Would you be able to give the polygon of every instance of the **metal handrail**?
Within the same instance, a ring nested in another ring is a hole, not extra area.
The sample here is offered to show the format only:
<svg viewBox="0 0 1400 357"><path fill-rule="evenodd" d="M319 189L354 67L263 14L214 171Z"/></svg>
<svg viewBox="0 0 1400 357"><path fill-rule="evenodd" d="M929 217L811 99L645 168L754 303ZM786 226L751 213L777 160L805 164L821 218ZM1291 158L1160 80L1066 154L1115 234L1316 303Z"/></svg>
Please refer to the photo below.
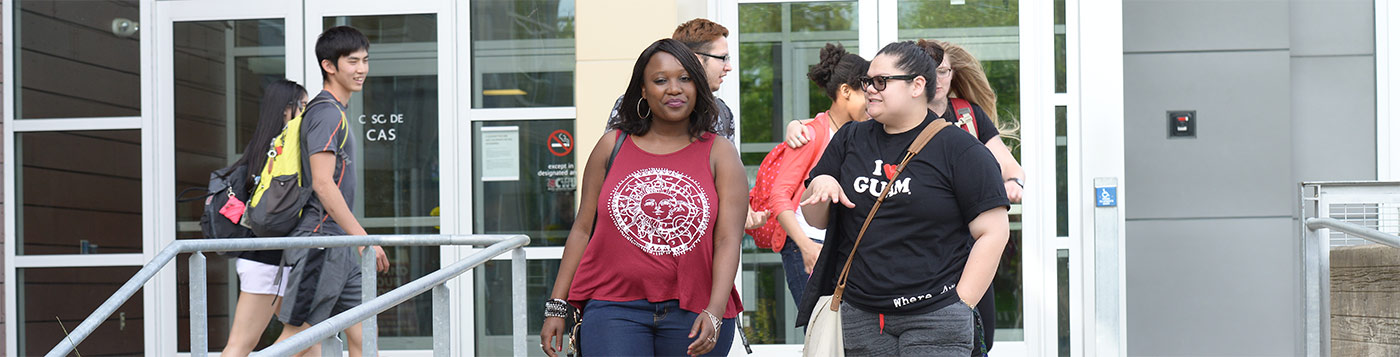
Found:
<svg viewBox="0 0 1400 357"><path fill-rule="evenodd" d="M195 289L203 290L203 252L217 252L329 247L390 246L490 245L485 249L450 266L413 281L389 292L382 297L368 298L359 306L341 313L295 336L264 350L264 354L286 355L308 347L316 341L311 337L298 337L304 334L327 337L356 323L434 287L443 292L442 283L465 272L506 251L513 251L512 264L513 285L512 294L514 319L513 344L518 355L525 351L524 270L524 253L522 248L529 243L529 237L522 235L371 235L367 236L337 236L176 240L159 253L52 349L45 355L52 357L65 356L84 340L121 305L180 253L192 253L191 262L191 276L201 282L191 281L191 351L193 355L207 354L207 318L203 321L196 321L197 317L204 314L195 304ZM373 327L366 326L366 345L372 346ZM364 287L366 296L373 295L374 284ZM365 254L365 261L373 260L374 254ZM374 275L372 271L364 278L371 281ZM441 333L445 336L446 331L434 331L435 338ZM366 356L373 353L372 348L366 348ZM273 354L273 348L286 352ZM435 350L442 351L435 342Z"/></svg>
<svg viewBox="0 0 1400 357"><path fill-rule="evenodd" d="M1317 231L1321 229L1330 229L1363 238L1369 241L1395 248L1400 248L1400 237L1363 226L1331 218L1307 218L1303 220L1304 234L1304 295L1306 300L1304 315L1305 352L1307 356L1314 357L1329 356L1331 352L1330 335L1330 247L1327 240L1320 237Z"/></svg>
<svg viewBox="0 0 1400 357"><path fill-rule="evenodd" d="M1400 248L1400 236L1392 235L1364 226L1331 218L1309 218L1305 220L1305 224L1309 230L1315 231L1323 228L1327 228L1363 238L1376 243L1396 248Z"/></svg>

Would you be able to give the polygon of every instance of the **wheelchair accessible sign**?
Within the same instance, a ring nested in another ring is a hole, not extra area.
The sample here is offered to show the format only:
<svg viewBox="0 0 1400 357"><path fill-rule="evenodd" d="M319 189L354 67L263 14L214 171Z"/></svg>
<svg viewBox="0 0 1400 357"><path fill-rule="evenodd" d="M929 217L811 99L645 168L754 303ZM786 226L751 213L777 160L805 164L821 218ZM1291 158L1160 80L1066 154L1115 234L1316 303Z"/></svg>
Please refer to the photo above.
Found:
<svg viewBox="0 0 1400 357"><path fill-rule="evenodd" d="M1117 207L1116 192L1116 187L1095 187L1095 201L1097 207Z"/></svg>

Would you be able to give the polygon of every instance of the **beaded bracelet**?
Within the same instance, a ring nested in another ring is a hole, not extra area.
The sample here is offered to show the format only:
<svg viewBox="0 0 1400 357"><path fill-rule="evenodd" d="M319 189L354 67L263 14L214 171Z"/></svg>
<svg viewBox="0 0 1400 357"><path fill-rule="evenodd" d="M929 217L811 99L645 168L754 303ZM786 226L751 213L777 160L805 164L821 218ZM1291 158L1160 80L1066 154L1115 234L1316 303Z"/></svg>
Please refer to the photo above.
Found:
<svg viewBox="0 0 1400 357"><path fill-rule="evenodd" d="M545 302L545 317L547 318L552 317L567 318L569 311L567 302L561 299L550 299Z"/></svg>

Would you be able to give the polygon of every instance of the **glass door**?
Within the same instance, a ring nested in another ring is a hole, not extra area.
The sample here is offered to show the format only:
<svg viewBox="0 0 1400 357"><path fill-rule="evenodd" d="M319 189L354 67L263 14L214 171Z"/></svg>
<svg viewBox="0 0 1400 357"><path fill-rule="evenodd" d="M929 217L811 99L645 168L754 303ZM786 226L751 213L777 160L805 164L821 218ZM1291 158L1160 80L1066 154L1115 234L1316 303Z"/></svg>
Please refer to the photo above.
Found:
<svg viewBox="0 0 1400 357"><path fill-rule="evenodd" d="M730 103L739 103L732 107L739 122L739 138L742 161L752 174L771 149L781 144L786 124L791 121L811 118L830 107L831 101L820 88L807 78L808 70L820 61L819 52L828 43L840 44L848 51L868 58L878 50L874 1L724 1L718 20L729 29L731 54L735 56L735 70L729 76L738 76L736 84L727 84L720 89L720 96ZM736 282L746 309L742 323L755 353L793 355L799 354L804 337L803 329L795 327L798 303L789 292L780 255L769 249L757 247L751 238L746 238L742 245L741 266ZM736 341L733 353L743 353L743 346Z"/></svg>
<svg viewBox="0 0 1400 357"><path fill-rule="evenodd" d="M158 113L163 130L155 145L162 147L161 167L171 168L160 179L170 198L162 200L163 212L173 212L172 216L159 217L158 248L174 240L203 238L199 225L204 201L177 202L176 196L183 188L207 186L210 171L232 164L241 156L257 122L264 87L283 78L303 83L300 49L303 45L300 8L273 1L255 1L251 3L189 2L157 2L158 22L155 27L157 36L158 90L161 106ZM231 256L208 254L210 348L216 352L225 346L238 293L237 279ZM156 326L158 335L173 336L178 351L189 351L188 253L176 259L177 270L173 277L165 274L161 291L177 297L176 303L159 305L160 320L176 322ZM268 346L280 331L280 324L273 321L258 348Z"/></svg>
<svg viewBox="0 0 1400 357"><path fill-rule="evenodd" d="M933 39L959 44L978 58L998 98L997 107L1005 144L1031 176L1029 184L1024 204L1012 205L1012 236L993 282L996 311L995 350L1006 355L1055 355L1055 331L1061 331L1059 338L1068 341L1068 327L1055 324L1057 297L1056 286L1069 290L1068 281L1057 281L1057 276L1067 276L1066 249L1069 233L1056 221L1068 222L1064 188L1064 182L1065 158L1055 155L1057 140L1042 138L1053 134L1056 118L1052 99L1064 99L1063 72L1064 17L1062 4L1023 7L1019 1L975 2L924 0L787 1L733 0L721 1L720 22L730 29L731 48L738 48L737 72L739 84L721 88L721 96L730 103L739 103L735 111L741 122L741 157L752 173L768 151L780 142L788 121L809 118L831 104L805 76L824 43L839 43L868 60L884 45L894 41ZM793 328L796 304L788 293L779 254L755 247L751 239L745 242L738 281L746 306L744 323L751 342L764 345L757 348L786 354L798 351L803 330ZM1058 14L1056 26L1051 27L1052 11ZM1023 116L1031 122L1021 126ZM1065 117L1061 106L1059 122ZM1069 311L1059 311L1065 319Z"/></svg>
<svg viewBox="0 0 1400 357"><path fill-rule="evenodd" d="M442 154L452 152L454 137L440 133L451 132L455 126L452 120L453 71L451 3L446 1L327 1L307 0L302 36L306 39L301 65L308 89L314 97L322 88L321 68L315 56L315 40L324 30L337 26L352 26L368 37L370 66L362 91L351 95L347 111L354 154L354 172L360 178L352 208L369 234L436 234L453 232L453 223L439 218L454 213L456 208L446 201L454 187L453 161ZM431 350L432 318L431 296L425 293L378 315L379 347L383 350ZM386 247L386 254L391 263L390 271L379 273L377 289L381 294L430 273L456 260L443 255L456 251L451 247Z"/></svg>

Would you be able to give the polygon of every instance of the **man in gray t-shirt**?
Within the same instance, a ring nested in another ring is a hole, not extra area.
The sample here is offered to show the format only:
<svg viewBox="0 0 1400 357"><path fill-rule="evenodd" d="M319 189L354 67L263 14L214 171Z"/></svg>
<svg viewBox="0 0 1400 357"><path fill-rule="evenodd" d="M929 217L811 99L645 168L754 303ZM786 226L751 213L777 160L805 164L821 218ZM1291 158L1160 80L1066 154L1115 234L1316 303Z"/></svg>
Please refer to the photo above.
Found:
<svg viewBox="0 0 1400 357"><path fill-rule="evenodd" d="M357 179L352 158L356 147L345 113L351 94L362 90L368 71L369 41L361 32L346 26L330 28L318 38L315 50L322 73L325 88L310 103L303 117L302 143L305 147L313 194L302 212L301 220L290 236L334 236L367 234L350 209L353 205ZM280 341L360 304L362 286L358 261L365 247L339 247L333 248L289 249L284 251L283 262L291 266L285 295L277 317L284 325ZM345 330L351 357L361 356L362 325L356 324ZM387 271L390 264L381 247L371 247L376 254L378 271Z"/></svg>

